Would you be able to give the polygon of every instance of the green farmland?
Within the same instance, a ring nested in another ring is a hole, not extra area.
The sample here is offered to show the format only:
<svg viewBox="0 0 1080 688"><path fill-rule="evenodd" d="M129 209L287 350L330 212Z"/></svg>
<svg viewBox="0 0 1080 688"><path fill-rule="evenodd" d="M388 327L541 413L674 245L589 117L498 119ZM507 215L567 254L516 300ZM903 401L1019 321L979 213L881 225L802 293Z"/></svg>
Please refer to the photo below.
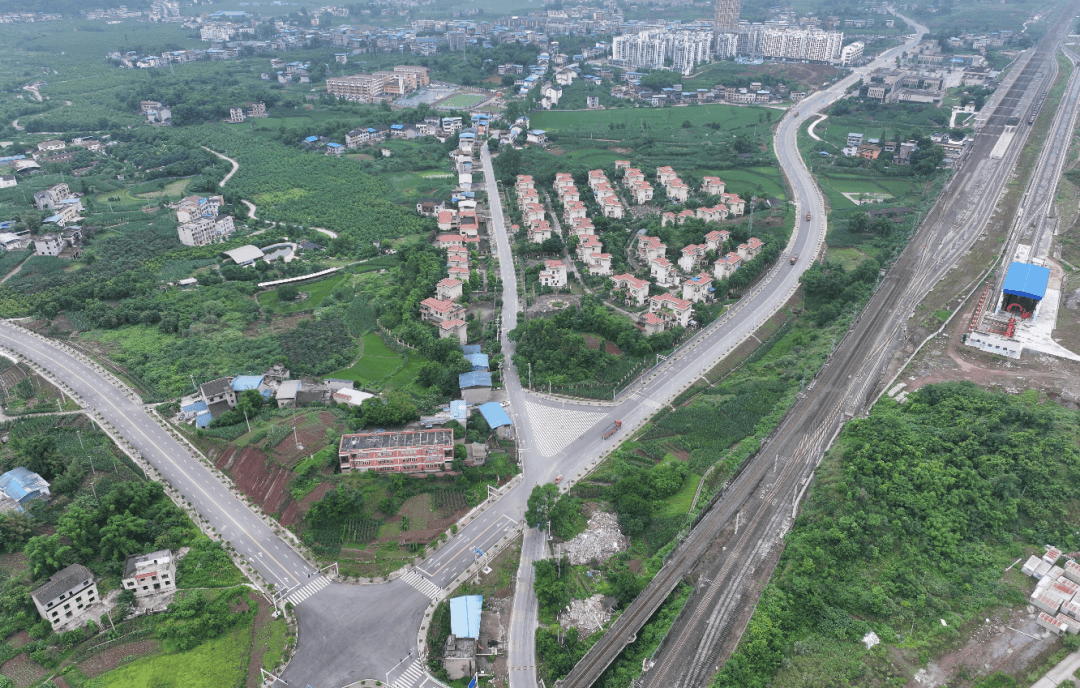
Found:
<svg viewBox="0 0 1080 688"><path fill-rule="evenodd" d="M778 114L761 107L742 107L726 105L704 105L673 108L649 108L619 109L596 111L551 111L535 112L530 115L530 126L552 133L583 135L594 135L599 139L612 138L606 135L609 131L632 132L646 130L658 136L666 134L680 138L698 138L709 135L697 129L713 123L721 125L720 131L731 131L766 123L779 118ZM616 130L610 127L626 124L626 129ZM688 121L692 126L684 128L683 123ZM713 139L717 138L718 133L713 133Z"/></svg>
<svg viewBox="0 0 1080 688"><path fill-rule="evenodd" d="M369 386L385 382L395 389L400 389L415 382L421 368L427 359L415 352L408 353L408 360L403 356L390 349L376 333L370 332L362 338L363 347L361 357L351 366L328 374L327 377L352 380L360 384Z"/></svg>

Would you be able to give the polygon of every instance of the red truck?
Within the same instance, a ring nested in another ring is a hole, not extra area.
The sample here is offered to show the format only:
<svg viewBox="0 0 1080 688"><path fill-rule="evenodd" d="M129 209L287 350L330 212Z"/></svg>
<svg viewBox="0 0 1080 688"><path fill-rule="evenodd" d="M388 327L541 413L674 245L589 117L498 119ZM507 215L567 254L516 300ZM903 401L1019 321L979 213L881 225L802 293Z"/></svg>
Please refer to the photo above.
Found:
<svg viewBox="0 0 1080 688"><path fill-rule="evenodd" d="M604 430L603 434L603 438L607 439L614 434L617 430L621 428L622 424L621 420L615 420Z"/></svg>
<svg viewBox="0 0 1080 688"><path fill-rule="evenodd" d="M806 215L806 221L810 221L811 219L811 214L809 211Z"/></svg>

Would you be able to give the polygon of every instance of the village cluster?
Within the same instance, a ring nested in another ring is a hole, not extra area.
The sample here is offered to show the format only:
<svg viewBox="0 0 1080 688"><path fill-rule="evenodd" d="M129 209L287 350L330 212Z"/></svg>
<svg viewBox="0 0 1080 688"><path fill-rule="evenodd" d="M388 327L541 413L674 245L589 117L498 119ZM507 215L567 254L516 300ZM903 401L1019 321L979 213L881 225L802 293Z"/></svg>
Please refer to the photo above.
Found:
<svg viewBox="0 0 1080 688"><path fill-rule="evenodd" d="M603 246L572 175L564 172L555 174L554 191L563 208L562 224L556 217L549 220L532 175L518 175L515 188L528 241L541 245L565 225L577 239L576 256L590 275L610 276L616 297L626 304L641 307L648 304L648 310L640 319L646 333L651 334L667 329L692 325L692 305L712 300L714 279L724 279L760 252L764 242L754 237L714 262L712 274L701 270L710 252L719 252L731 235L726 230L714 230L706 235L706 243L684 246L676 266L666 257L667 247L658 237L638 235L634 253L641 266L647 267L656 285L669 289L671 293L650 296L650 281L627 273L612 276L612 255L603 251ZM737 195L726 191L724 182L716 176L703 178L702 191L721 200L715 205L662 214L662 225L681 224L690 218L719 222L744 215L746 202ZM594 199L604 217L617 219L625 217L626 207L604 170L588 171L588 182ZM631 167L628 160L615 161L625 191L635 205L643 205L653 200L654 188L640 169ZM670 166L656 168L655 180L670 201L681 203L688 200L690 188ZM561 260L546 260L539 276L540 285L558 289L567 286L568 266ZM513 224L510 231L519 232L522 228Z"/></svg>

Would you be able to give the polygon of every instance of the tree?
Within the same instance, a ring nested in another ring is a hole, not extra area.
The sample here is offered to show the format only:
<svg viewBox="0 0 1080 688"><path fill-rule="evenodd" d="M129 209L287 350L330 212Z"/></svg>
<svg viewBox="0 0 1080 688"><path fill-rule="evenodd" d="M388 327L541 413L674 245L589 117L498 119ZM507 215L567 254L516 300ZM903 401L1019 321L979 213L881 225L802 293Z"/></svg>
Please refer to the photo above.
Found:
<svg viewBox="0 0 1080 688"><path fill-rule="evenodd" d="M279 301L294 301L299 295L299 288L294 284L285 284L278 287L276 291L278 295Z"/></svg>
<svg viewBox="0 0 1080 688"><path fill-rule="evenodd" d="M96 553L99 531L95 516L77 505L73 505L66 513L61 516L57 525L57 533L71 540L74 548L80 559L86 560L92 558Z"/></svg>
<svg viewBox="0 0 1080 688"><path fill-rule="evenodd" d="M535 525L540 529L544 530L550 513L559 496L558 486L552 483L546 483L534 486L527 502L527 510L525 516L526 524Z"/></svg>
<svg viewBox="0 0 1080 688"><path fill-rule="evenodd" d="M20 550L33 533L33 528L26 514L13 511L0 514L0 552L12 552Z"/></svg>
<svg viewBox="0 0 1080 688"><path fill-rule="evenodd" d="M265 400L262 395L258 390L245 390L237 400L236 406L236 410L242 413L246 412L249 419L256 414L263 405Z"/></svg>
<svg viewBox="0 0 1080 688"><path fill-rule="evenodd" d="M30 539L23 550L28 559L35 578L42 578L52 574L72 563L75 558L75 552L70 546L60 545L58 533L50 536L37 536Z"/></svg>
<svg viewBox="0 0 1080 688"><path fill-rule="evenodd" d="M101 556L105 559L120 560L128 555L139 552L141 543L146 542L146 520L133 515L129 510L124 513L111 516L100 531L100 548Z"/></svg>
<svg viewBox="0 0 1080 688"><path fill-rule="evenodd" d="M465 468L464 462L468 455L467 448L462 444L454 444L454 457L452 463L452 470L459 472L464 472Z"/></svg>
<svg viewBox="0 0 1080 688"><path fill-rule="evenodd" d="M546 559L534 562L535 573L534 588L541 611L549 615L553 615L570 601L568 578L562 574L565 569L569 569L569 562L565 557L557 562Z"/></svg>

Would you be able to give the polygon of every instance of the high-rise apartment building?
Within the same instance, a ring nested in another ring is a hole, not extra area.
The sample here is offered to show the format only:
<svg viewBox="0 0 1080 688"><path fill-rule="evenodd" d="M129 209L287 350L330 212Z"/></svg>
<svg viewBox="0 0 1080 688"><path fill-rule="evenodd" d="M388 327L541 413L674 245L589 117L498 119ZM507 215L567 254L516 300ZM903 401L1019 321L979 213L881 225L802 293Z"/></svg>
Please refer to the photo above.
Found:
<svg viewBox="0 0 1080 688"><path fill-rule="evenodd" d="M741 0L717 0L714 11L714 34L718 35L724 33L734 33L738 27L739 18L741 9Z"/></svg>

